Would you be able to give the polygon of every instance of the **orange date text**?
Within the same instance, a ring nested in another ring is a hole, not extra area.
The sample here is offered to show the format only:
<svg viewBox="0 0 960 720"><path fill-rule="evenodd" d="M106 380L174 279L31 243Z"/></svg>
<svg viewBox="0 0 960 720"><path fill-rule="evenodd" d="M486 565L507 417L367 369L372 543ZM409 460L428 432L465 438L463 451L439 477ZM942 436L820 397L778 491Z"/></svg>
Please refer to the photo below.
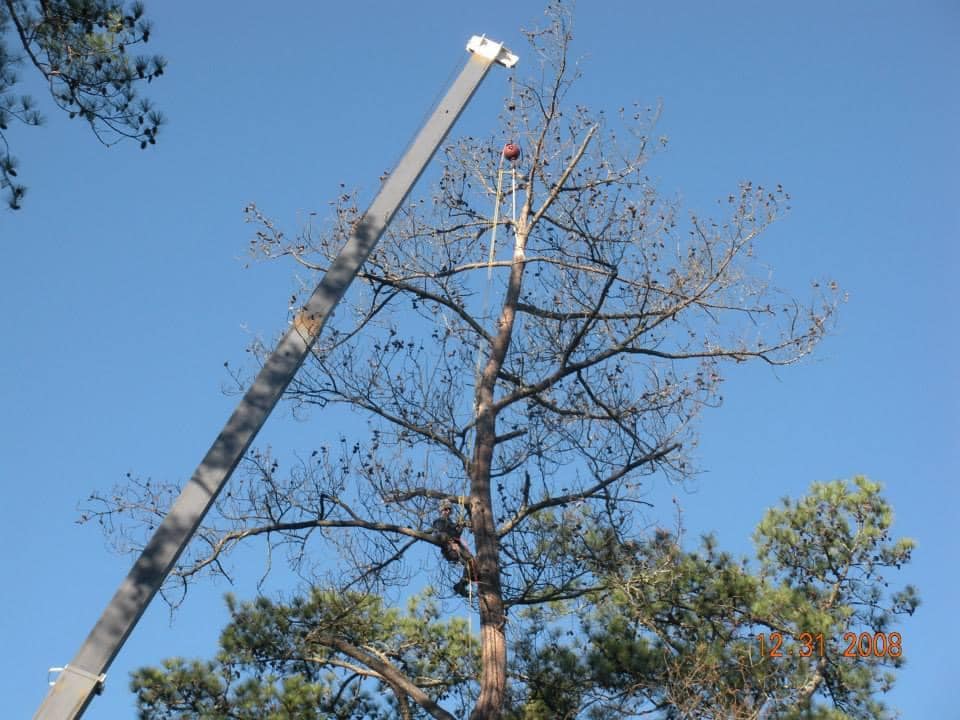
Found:
<svg viewBox="0 0 960 720"><path fill-rule="evenodd" d="M824 657L830 649L823 634L801 633L795 638L789 635L785 636L779 632L772 632L768 634L760 633L757 637L761 656L774 658L791 657ZM848 632L843 634L842 639L837 648L839 656L848 658L887 657L896 658L902 656L902 635L897 632L858 633Z"/></svg>

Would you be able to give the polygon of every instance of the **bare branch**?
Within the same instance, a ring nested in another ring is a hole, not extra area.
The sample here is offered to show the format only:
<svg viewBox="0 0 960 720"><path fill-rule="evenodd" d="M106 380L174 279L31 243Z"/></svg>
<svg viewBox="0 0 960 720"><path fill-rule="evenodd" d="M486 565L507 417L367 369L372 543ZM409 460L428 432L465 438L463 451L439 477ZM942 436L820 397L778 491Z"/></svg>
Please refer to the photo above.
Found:
<svg viewBox="0 0 960 720"><path fill-rule="evenodd" d="M391 664L358 647L336 636L318 632L308 634L308 639L319 644L336 650L361 663L371 669L387 681L389 685L405 693L433 717L439 720L456 720L453 716L442 708L408 678L404 675Z"/></svg>
<svg viewBox="0 0 960 720"><path fill-rule="evenodd" d="M565 494L557 497L549 498L529 505L523 506L510 518L501 524L498 530L498 536L503 537L509 534L525 519L548 508L566 505L578 501L588 499L597 495L612 484L638 468L664 458L681 447L679 443L675 443L626 464L618 470L583 491Z"/></svg>

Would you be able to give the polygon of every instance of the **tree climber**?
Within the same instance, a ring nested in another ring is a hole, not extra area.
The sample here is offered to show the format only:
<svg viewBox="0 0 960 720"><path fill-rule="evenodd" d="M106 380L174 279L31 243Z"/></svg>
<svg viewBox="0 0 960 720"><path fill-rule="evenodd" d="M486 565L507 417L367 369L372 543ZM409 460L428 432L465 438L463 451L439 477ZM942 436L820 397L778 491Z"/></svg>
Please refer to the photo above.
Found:
<svg viewBox="0 0 960 720"><path fill-rule="evenodd" d="M440 506L440 517L433 521L432 525L434 537L440 545L443 557L450 562L460 562L463 566L463 577L452 587L455 592L464 597L468 597L467 586L469 582L477 582L475 559L461 537L462 531L469 524L464 522L452 522L451 517L451 503L445 499Z"/></svg>

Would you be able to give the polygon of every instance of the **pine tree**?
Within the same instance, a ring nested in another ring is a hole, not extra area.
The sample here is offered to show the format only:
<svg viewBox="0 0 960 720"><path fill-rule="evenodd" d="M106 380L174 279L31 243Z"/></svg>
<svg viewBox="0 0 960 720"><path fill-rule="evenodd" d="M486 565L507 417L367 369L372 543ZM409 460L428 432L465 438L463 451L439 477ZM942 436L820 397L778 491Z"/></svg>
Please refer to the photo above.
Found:
<svg viewBox="0 0 960 720"><path fill-rule="evenodd" d="M807 496L769 510L755 531L756 559L736 559L718 549L709 535L695 551L683 550L678 534L660 530L643 541L607 547L598 536L586 541L597 563L591 568L601 587L579 598L526 608L512 617L514 642L507 671L509 691L502 715L507 720L612 720L639 717L678 720L740 720L779 719L882 720L896 716L882 701L906 655L897 620L914 612L919 602L915 589L888 590L891 574L909 562L914 543L891 536L892 510L875 483L860 478L814 485ZM378 596L314 589L310 595L281 605L262 598L241 605L229 597L231 620L221 637L221 650L214 661L167 660L162 667L140 669L132 682L143 720L187 720L191 718L441 718L463 718L474 700L479 658L462 618L442 619L430 592L409 602L406 613L386 607Z"/></svg>
<svg viewBox="0 0 960 720"><path fill-rule="evenodd" d="M141 2L129 4L112 0L4 0L0 6L0 190L7 190L9 207L19 210L26 189L18 180L18 161L11 153L9 138L10 125L15 122L36 126L43 122L43 117L31 96L17 94L18 67L27 64L39 72L45 80L55 105L70 117L85 120L99 141L108 146L124 139L134 140L143 149L155 143L163 117L148 100L138 97L138 85L151 82L163 74L167 62L160 56L133 55L131 51L150 40L151 26ZM19 56L11 47L23 50Z"/></svg>

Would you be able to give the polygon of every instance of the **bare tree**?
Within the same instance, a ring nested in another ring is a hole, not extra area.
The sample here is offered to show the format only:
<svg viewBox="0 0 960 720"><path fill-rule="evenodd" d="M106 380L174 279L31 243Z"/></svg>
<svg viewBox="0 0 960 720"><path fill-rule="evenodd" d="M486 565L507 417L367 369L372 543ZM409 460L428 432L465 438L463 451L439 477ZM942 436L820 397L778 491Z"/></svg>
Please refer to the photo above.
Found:
<svg viewBox="0 0 960 720"><path fill-rule="evenodd" d="M790 365L808 354L822 337L835 308L835 299L823 296L807 306L771 287L753 256L759 237L786 210L787 193L745 182L725 200L722 219L700 217L659 196L643 169L658 140L652 138L657 111L638 107L609 116L569 101L580 70L570 59L569 16L555 8L546 27L526 33L538 61L533 80L518 81L504 112L501 136L460 140L445 150L442 174L432 193L405 208L361 272L362 282L288 392L295 408L345 406L365 416L369 433L302 456L286 474L266 450L250 454L246 474L224 497L173 577L182 586L202 571L226 573L225 554L244 539L266 535L272 548L287 547L295 566L310 573L310 541L317 536L337 547L338 566L324 581L342 588L405 586L425 569L416 549L440 543L429 527L440 501L453 503L473 533L483 666L472 720L499 719L507 701L507 610L579 597L596 587L596 557L627 540L634 527L649 475L681 480L691 476L695 421L702 408L718 404L723 364L758 360L771 365ZM339 197L331 225L289 238L253 205L247 211L257 227L254 252L270 258L289 257L312 272L324 271L359 215L352 194ZM171 489L134 482L116 497L95 498L90 511L133 548L140 535L126 535L116 513L142 521L163 515ZM522 145L525 154L514 163L501 157L505 139ZM511 245L489 250L494 230Z"/></svg>

